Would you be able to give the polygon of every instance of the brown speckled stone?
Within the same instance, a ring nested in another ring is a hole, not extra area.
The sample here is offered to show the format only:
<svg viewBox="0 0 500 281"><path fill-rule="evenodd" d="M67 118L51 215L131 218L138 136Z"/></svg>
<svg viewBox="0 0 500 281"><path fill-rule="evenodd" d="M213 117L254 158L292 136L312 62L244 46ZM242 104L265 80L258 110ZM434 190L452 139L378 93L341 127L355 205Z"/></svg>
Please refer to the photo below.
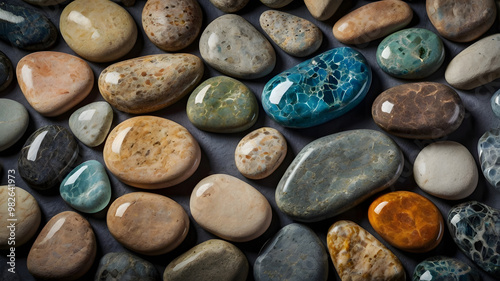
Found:
<svg viewBox="0 0 500 281"><path fill-rule="evenodd" d="M449 134L457 129L463 121L465 108L459 95L451 88L443 84L432 82L422 82L418 83L410 83L397 86L389 89L380 94L375 100L372 106L372 115L376 124L389 133L401 137L417 139L430 139L439 138Z"/></svg>

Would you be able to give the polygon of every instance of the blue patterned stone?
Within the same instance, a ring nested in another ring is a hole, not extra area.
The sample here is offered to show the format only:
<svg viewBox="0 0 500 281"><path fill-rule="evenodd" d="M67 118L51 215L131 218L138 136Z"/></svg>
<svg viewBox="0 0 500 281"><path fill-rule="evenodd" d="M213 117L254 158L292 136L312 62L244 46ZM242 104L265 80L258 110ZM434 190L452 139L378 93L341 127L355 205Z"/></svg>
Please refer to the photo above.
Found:
<svg viewBox="0 0 500 281"><path fill-rule="evenodd" d="M271 79L265 86L261 97L264 110L276 122L286 127L299 128L310 127L324 123L340 116L352 109L363 100L370 87L372 77L371 70L365 58L360 52L348 47L343 47L330 50L285 71Z"/></svg>
<svg viewBox="0 0 500 281"><path fill-rule="evenodd" d="M500 118L500 89L496 91L491 98L491 107L494 114L499 118Z"/></svg>
<svg viewBox="0 0 500 281"><path fill-rule="evenodd" d="M484 133L479 140L477 148L482 172L488 182L495 187L496 190L500 191L500 129L494 129Z"/></svg>
<svg viewBox="0 0 500 281"><path fill-rule="evenodd" d="M413 274L413 281L477 281L481 280L479 273L477 270L457 259L441 256L435 256L427 259L418 264L415 268Z"/></svg>
<svg viewBox="0 0 500 281"><path fill-rule="evenodd" d="M9 86L13 79L14 73L12 64L10 60L4 53L0 51L0 91L4 90L5 89Z"/></svg>
<svg viewBox="0 0 500 281"><path fill-rule="evenodd" d="M147 281L154 281L161 280L161 277L153 264L146 260L126 252L112 252L103 256L100 261L94 280L99 281L132 281L136 280Z"/></svg>
<svg viewBox="0 0 500 281"><path fill-rule="evenodd" d="M111 195L111 188L109 180L104 167L101 163L95 160L90 160L81 164L71 171L62 182L60 186L60 194L64 201L76 210L87 213L95 213L104 209L110 201Z"/></svg>
<svg viewBox="0 0 500 281"><path fill-rule="evenodd" d="M458 246L460 250L481 268L496 278L500 278L500 211L477 201L470 201L453 207L449 212L447 222L449 230L453 239Z"/></svg>

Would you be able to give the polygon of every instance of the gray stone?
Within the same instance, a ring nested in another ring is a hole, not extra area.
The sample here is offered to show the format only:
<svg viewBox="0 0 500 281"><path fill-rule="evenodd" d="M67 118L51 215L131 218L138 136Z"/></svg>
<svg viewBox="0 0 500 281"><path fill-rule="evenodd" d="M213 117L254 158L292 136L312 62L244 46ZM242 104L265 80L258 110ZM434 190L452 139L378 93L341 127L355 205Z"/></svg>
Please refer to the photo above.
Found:
<svg viewBox="0 0 500 281"><path fill-rule="evenodd" d="M106 254L101 258L95 278L96 281L131 281L135 280L148 281L153 281L160 280L160 275L152 263L148 261L126 252L112 252Z"/></svg>
<svg viewBox="0 0 500 281"><path fill-rule="evenodd" d="M226 13L233 13L238 11L242 9L249 1L250 0L210 0L211 3L217 8L222 11Z"/></svg>
<svg viewBox="0 0 500 281"><path fill-rule="evenodd" d="M477 146L480 164L481 164L481 169L486 179L496 190L500 191L500 129L492 129L492 130L485 132L481 137L478 142L478 146Z"/></svg>
<svg viewBox="0 0 500 281"><path fill-rule="evenodd" d="M69 122L69 126L72 132L81 142L90 147L94 147L100 145L105 139L110 129L113 118L113 112L111 107L107 102L99 101L100 102L95 102L82 107L75 111L70 117Z"/></svg>
<svg viewBox="0 0 500 281"><path fill-rule="evenodd" d="M271 8L281 8L291 3L294 0L260 0L263 4Z"/></svg>
<svg viewBox="0 0 500 281"><path fill-rule="evenodd" d="M13 100L0 98L0 103L0 151L5 150L13 145L22 137L26 130L28 126L29 122L29 116L28 112L24 106L18 102Z"/></svg>

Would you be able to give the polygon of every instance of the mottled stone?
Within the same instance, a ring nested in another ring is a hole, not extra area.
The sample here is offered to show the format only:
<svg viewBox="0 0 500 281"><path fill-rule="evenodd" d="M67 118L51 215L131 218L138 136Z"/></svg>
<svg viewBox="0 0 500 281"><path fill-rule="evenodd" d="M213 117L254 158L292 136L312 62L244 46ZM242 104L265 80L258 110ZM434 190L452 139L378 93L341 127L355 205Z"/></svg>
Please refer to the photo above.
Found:
<svg viewBox="0 0 500 281"><path fill-rule="evenodd" d="M293 223L284 227L272 238L265 244L255 262L253 272L256 281L268 281L272 280L287 281L299 281L303 280L316 281L326 281L328 277L328 255L321 241L313 231L308 227L297 223Z"/></svg>
<svg viewBox="0 0 500 281"><path fill-rule="evenodd" d="M436 256L427 259L419 263L415 268L413 274L413 281L419 281L423 280L432 281L480 281L481 278L477 270L457 259L441 256Z"/></svg>
<svg viewBox="0 0 500 281"><path fill-rule="evenodd" d="M417 184L424 191L434 196L448 200L457 200L465 198L474 192L478 183L478 170L474 158L466 147L454 141L440 141L431 144L422 149L415 160L413 168L414 177Z"/></svg>
<svg viewBox="0 0 500 281"><path fill-rule="evenodd" d="M108 103L101 101L91 103L78 109L70 116L69 123L69 127L76 138L89 147L94 147L103 143L110 129L113 118L113 112L111 107Z"/></svg>
<svg viewBox="0 0 500 281"><path fill-rule="evenodd" d="M201 30L203 14L197 0L148 0L145 5L142 11L142 25L146 34L151 42L164 51L171 52L183 49L190 45L196 38Z"/></svg>
<svg viewBox="0 0 500 281"><path fill-rule="evenodd" d="M10 60L4 53L0 51L0 92L7 88L10 84L12 82L13 78L14 75L12 62Z"/></svg>
<svg viewBox="0 0 500 281"><path fill-rule="evenodd" d="M448 228L453 239L463 253L482 269L497 279L500 278L500 211L477 201L470 201L453 207L448 214Z"/></svg>
<svg viewBox="0 0 500 281"><path fill-rule="evenodd" d="M21 151L18 162L19 175L32 187L41 190L45 190L59 185L66 175L71 171L78 156L79 150L77 143L70 131L63 127L56 125L49 125L40 128L33 133L27 140Z"/></svg>
<svg viewBox="0 0 500 281"><path fill-rule="evenodd" d="M264 233L270 225L272 217L272 213L270 205L266 198L255 188L243 181L233 176L222 174L215 174L205 178L198 183L193 190L190 199L190 205L191 213L196 222L203 228L209 232L224 239L235 242L244 242L252 240L258 237Z"/></svg>
<svg viewBox="0 0 500 281"><path fill-rule="evenodd" d="M130 281L134 280L149 281L155 281L160 280L160 275L152 263L139 257L126 252L110 252L103 256L100 260L98 268L94 279L99 281L103 280L110 281Z"/></svg>
<svg viewBox="0 0 500 281"><path fill-rule="evenodd" d="M323 35L320 29L310 21L288 13L272 10L267 10L260 15L260 26L275 43L288 54L299 57L307 56L315 52L321 45L323 39Z"/></svg>
<svg viewBox="0 0 500 281"><path fill-rule="evenodd" d="M395 281L404 281L406 276L403 266L397 257L379 241L367 231L355 223L350 221L342 220L333 224L328 231L327 240L328 249L335 268L342 281L380 280Z"/></svg>
<svg viewBox="0 0 500 281"><path fill-rule="evenodd" d="M0 135L0 151L4 151L16 143L24 134L29 124L29 116L28 112L24 106L20 103L13 100L0 98L0 132L2 132Z"/></svg>
<svg viewBox="0 0 500 281"><path fill-rule="evenodd" d="M101 72L98 83L100 92L104 99L120 111L136 114L146 113L156 111L172 105L194 89L203 76L204 68L202 61L196 56L189 54L155 54L118 62L109 66Z"/></svg>
<svg viewBox="0 0 500 281"><path fill-rule="evenodd" d="M337 10L341 4L343 0L304 0L304 2L307 8L310 13L315 19L323 21L328 19L333 16L333 15Z"/></svg>
<svg viewBox="0 0 500 281"><path fill-rule="evenodd" d="M253 79L260 78L267 75L274 69L276 62L276 55L272 46L266 38L253 26L241 16L232 14L226 14L212 21L202 33L199 44L200 53L207 64L224 74L237 78L246 79Z"/></svg>
<svg viewBox="0 0 500 281"><path fill-rule="evenodd" d="M226 13L233 13L238 11L245 7L249 1L250 0L210 0L211 3L217 8L222 11Z"/></svg>
<svg viewBox="0 0 500 281"><path fill-rule="evenodd" d="M13 5L2 2L0 5L0 12L2 15L2 19L0 22L0 39L8 42L15 47L31 51L37 51L50 48L56 41L58 32L53 23L45 16L37 10L18 5Z"/></svg>
<svg viewBox="0 0 500 281"><path fill-rule="evenodd" d="M398 0L384 0L367 4L347 14L337 21L333 27L333 34L337 40L345 44L363 44L379 38L382 38L404 27L409 24L413 16L413 12L409 4Z"/></svg>
<svg viewBox="0 0 500 281"><path fill-rule="evenodd" d="M135 44L137 37L137 30L136 23L128 12L121 6L109 0L75 0L66 6L62 12L60 18L60 30L63 38L70 48L76 53L85 59L94 62L109 62L120 58L129 52Z"/></svg>
<svg viewBox="0 0 500 281"><path fill-rule="evenodd" d="M271 8L281 8L291 3L294 0L260 0L260 2L267 6Z"/></svg>
<svg viewBox="0 0 500 281"><path fill-rule="evenodd" d="M93 263L96 255L96 239L91 226L88 221L76 212L66 211L56 215L49 220L40 233L31 248L27 258L27 267L30 273L37 279L49 280L75 280L81 277L89 270Z"/></svg>
<svg viewBox="0 0 500 281"><path fill-rule="evenodd" d="M255 124L258 118L259 106L256 98L254 94L249 88L239 81L226 76L216 76L208 79L199 85L191 94L188 100L186 110L189 120L199 129L211 132L224 133L231 133L245 131Z"/></svg>
<svg viewBox="0 0 500 281"><path fill-rule="evenodd" d="M59 115L64 113L87 97L92 89L94 81L94 76L92 70L87 62L75 56L60 52L44 51L29 54L23 57L18 63L16 69L17 80L23 94L31 106L42 115L51 117Z"/></svg>
<svg viewBox="0 0 500 281"><path fill-rule="evenodd" d="M496 117L500 118L500 89L496 91L491 98L490 103L492 110Z"/></svg>
<svg viewBox="0 0 500 281"><path fill-rule="evenodd" d="M95 213L104 209L108 204L111 198L111 186L105 169L102 164L95 160L89 160L77 166L77 167L70 172L62 182L60 186L60 194L64 201L72 207L79 211L87 213Z"/></svg>
<svg viewBox="0 0 500 281"><path fill-rule="evenodd" d="M36 234L41 221L41 211L35 198L29 193L23 189L15 186L12 184L8 185L0 186L0 249L8 249L12 247L18 247L25 244L27 242ZM15 203L14 211L8 209L11 206ZM8 172L8 175L16 176L16 174ZM8 178L12 180L12 176Z"/></svg>
<svg viewBox="0 0 500 281"><path fill-rule="evenodd" d="M59 4L64 2L67 0L22 0L30 4L40 6L50 6Z"/></svg>
<svg viewBox="0 0 500 281"><path fill-rule="evenodd" d="M500 59L500 48L497 47L500 43L500 33L498 33L479 40L465 49L452 59L445 72L445 79L450 85L458 89L469 90L486 84L496 79L500 78L500 65L498 62ZM463 70L467 68L467 72Z"/></svg>
<svg viewBox="0 0 500 281"><path fill-rule="evenodd" d="M443 84L432 82L420 82L418 83L409 83L396 86L389 89L381 93L375 100L372 106L372 115L375 123L380 127L389 133L400 137L416 139L435 139L440 138L449 134L456 130L461 124L464 118L465 112L465 107L459 95L451 88Z"/></svg>
<svg viewBox="0 0 500 281"><path fill-rule="evenodd" d="M361 102L370 88L372 77L371 69L365 58L360 52L348 47L342 47L333 49L301 63L273 77L264 87L261 97L262 105L267 115L282 126L296 128L305 128L321 124L340 116L349 111Z"/></svg>
<svg viewBox="0 0 500 281"><path fill-rule="evenodd" d="M236 166L240 173L246 177L252 179L262 179L270 175L280 166L287 154L287 142L283 135L276 129L268 127L264 127L253 131L240 140L235 151L235 160Z"/></svg>
<svg viewBox="0 0 500 281"><path fill-rule="evenodd" d="M197 280L223 280L246 281L249 268L248 262L244 253L231 243L222 240L212 239L197 245L181 255L168 264L163 275L163 280L174 281Z"/></svg>
<svg viewBox="0 0 500 281"><path fill-rule="evenodd" d="M431 23L442 36L450 40L458 42L468 42L477 39L491 27L495 20L496 16L496 8L494 0L476 0L472 1L466 0L428 0L426 3L426 11Z"/></svg>
<svg viewBox="0 0 500 281"><path fill-rule="evenodd" d="M479 158L480 163L482 172L488 183L492 185L496 190L500 191L500 129L493 129L484 133L479 140L477 146Z"/></svg>
<svg viewBox="0 0 500 281"><path fill-rule="evenodd" d="M369 197L393 184L401 174L404 162L402 152L394 141L384 134L377 131L364 129L342 132L326 136L309 143L298 154L288 168L278 184L276 191L276 202L279 209L294 220L308 222L318 221L335 216L357 205Z"/></svg>

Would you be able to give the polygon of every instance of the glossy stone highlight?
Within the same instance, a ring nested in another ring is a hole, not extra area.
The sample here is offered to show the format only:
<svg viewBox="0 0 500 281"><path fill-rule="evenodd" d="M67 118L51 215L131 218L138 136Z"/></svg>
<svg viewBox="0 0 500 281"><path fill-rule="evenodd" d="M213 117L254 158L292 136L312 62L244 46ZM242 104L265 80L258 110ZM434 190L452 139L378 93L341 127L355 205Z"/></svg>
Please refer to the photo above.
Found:
<svg viewBox="0 0 500 281"><path fill-rule="evenodd" d="M492 110L496 117L500 118L500 89L496 91L491 98L490 103Z"/></svg>
<svg viewBox="0 0 500 281"><path fill-rule="evenodd" d="M28 112L24 106L20 103L13 100L0 98L0 132L2 132L0 135L0 151L4 151L16 143L24 134L29 124L29 116Z"/></svg>
<svg viewBox="0 0 500 281"><path fill-rule="evenodd" d="M152 263L139 257L126 252L110 252L103 256L100 260L98 268L95 276L95 280L119 281L124 280L131 280L154 281L160 280L160 275Z"/></svg>
<svg viewBox="0 0 500 281"><path fill-rule="evenodd" d="M296 128L306 128L324 123L342 115L358 105L364 98L370 87L372 76L370 67L362 54L350 47L343 47L330 50L285 71L272 78L264 87L261 98L262 105L267 115L282 126Z"/></svg>
<svg viewBox="0 0 500 281"><path fill-rule="evenodd" d="M12 63L8 57L2 52L0 50L0 91L2 91L8 87L12 81L14 76L13 67Z"/></svg>
<svg viewBox="0 0 500 281"><path fill-rule="evenodd" d="M91 103L78 109L70 116L69 123L69 127L76 138L89 147L94 147L100 145L106 138L110 129L113 118L113 111L110 105L107 102L100 101Z"/></svg>
<svg viewBox="0 0 500 281"><path fill-rule="evenodd" d="M485 132L481 137L478 142L477 148L482 172L488 183L492 185L496 190L500 191L500 129L492 129L492 130Z"/></svg>
<svg viewBox="0 0 500 281"><path fill-rule="evenodd" d="M423 280L434 281L480 281L481 278L477 270L457 259L441 256L436 256L427 259L419 263L415 268L413 274L413 281L419 281Z"/></svg>

